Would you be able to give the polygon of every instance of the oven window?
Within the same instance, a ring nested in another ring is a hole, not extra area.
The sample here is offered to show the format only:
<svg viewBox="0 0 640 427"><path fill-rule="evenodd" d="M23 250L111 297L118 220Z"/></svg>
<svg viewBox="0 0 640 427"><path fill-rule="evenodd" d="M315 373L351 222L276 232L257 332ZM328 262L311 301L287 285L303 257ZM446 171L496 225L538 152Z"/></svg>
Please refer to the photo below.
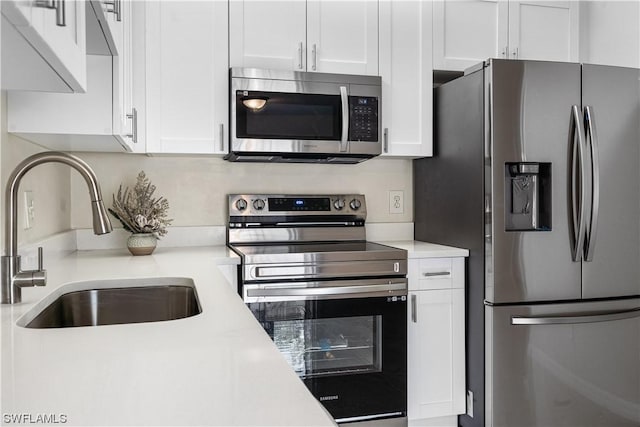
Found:
<svg viewBox="0 0 640 427"><path fill-rule="evenodd" d="M382 368L381 347L381 327L382 315L368 316L274 321L269 331L277 347L299 376L306 378L324 375L335 375L380 372Z"/></svg>
<svg viewBox="0 0 640 427"><path fill-rule="evenodd" d="M340 140L342 127L341 102L339 95L325 95L253 91L236 91L236 134L238 138L277 139L328 140ZM258 109L247 107L243 101L253 99L262 99L266 101L262 107Z"/></svg>

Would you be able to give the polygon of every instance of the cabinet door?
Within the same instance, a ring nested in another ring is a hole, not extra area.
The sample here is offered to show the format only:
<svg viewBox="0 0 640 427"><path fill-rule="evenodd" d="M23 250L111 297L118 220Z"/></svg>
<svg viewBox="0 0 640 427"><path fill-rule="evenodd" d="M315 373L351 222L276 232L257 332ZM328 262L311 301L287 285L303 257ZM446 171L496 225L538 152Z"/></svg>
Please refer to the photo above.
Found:
<svg viewBox="0 0 640 427"><path fill-rule="evenodd" d="M63 12L58 12L54 9L44 20L43 37L53 53L52 62L58 61L66 66L69 72L70 84L74 90L83 92L86 88L87 67L86 62L86 23L85 0L64 0L56 3L61 5Z"/></svg>
<svg viewBox="0 0 640 427"><path fill-rule="evenodd" d="M58 2L60 14L54 9L47 7L48 2L23 1L0 1L3 19L2 32L3 70L2 89L64 92L84 92L86 88L86 30L85 1L69 0L65 2Z"/></svg>
<svg viewBox="0 0 640 427"><path fill-rule="evenodd" d="M282 1L234 0L229 3L229 55L231 67L248 67L290 70L306 70L306 2L301 0L293 1Z"/></svg>
<svg viewBox="0 0 640 427"><path fill-rule="evenodd" d="M408 416L409 420L460 414L465 412L464 330L464 289L459 289L447 290L419 291L409 293L410 305L408 312Z"/></svg>
<svg viewBox="0 0 640 427"><path fill-rule="evenodd" d="M578 41L579 37L578 26L579 17L578 10L578 2L572 1L523 1L509 0L509 52L510 58L515 59L562 61L578 61Z"/></svg>
<svg viewBox="0 0 640 427"><path fill-rule="evenodd" d="M475 64L488 58L506 58L508 41L508 17L509 3L505 0L444 0L433 2L433 51L434 69L443 70L456 70L461 71Z"/></svg>
<svg viewBox="0 0 640 427"><path fill-rule="evenodd" d="M404 2L382 1L380 5L380 72L382 79L383 102L382 107L383 145L383 156L398 156L423 157L432 155L432 86L433 82L432 51L432 2Z"/></svg>
<svg viewBox="0 0 640 427"><path fill-rule="evenodd" d="M307 70L320 72L354 74L378 75L378 1L374 0L358 1L308 0L307 5Z"/></svg>
<svg viewBox="0 0 640 427"><path fill-rule="evenodd" d="M146 148L149 153L187 153L220 154L225 153L228 116L228 2L180 1L163 1L145 1L146 11Z"/></svg>
<svg viewBox="0 0 640 427"><path fill-rule="evenodd" d="M137 130L138 124L138 115L134 108L132 96L133 92L133 16L132 3L128 1L121 1L120 22L114 17L109 22L116 44L118 55L113 57L114 134L132 151L141 152Z"/></svg>

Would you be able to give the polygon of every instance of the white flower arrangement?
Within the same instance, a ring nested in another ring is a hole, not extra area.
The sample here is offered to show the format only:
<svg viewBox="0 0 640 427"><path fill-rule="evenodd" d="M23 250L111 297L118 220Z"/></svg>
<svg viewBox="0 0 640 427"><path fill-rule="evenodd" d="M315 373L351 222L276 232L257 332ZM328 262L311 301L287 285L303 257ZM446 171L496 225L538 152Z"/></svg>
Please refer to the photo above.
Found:
<svg viewBox="0 0 640 427"><path fill-rule="evenodd" d="M132 191L127 187L124 190L121 184L118 190L117 195L113 195L113 203L112 208L108 209L111 214L122 223L124 229L132 233L152 233L158 238L165 235L172 220L167 217L169 206L169 202L165 197L153 198L153 194L156 190L156 186L152 184L142 170L138 175L136 184Z"/></svg>

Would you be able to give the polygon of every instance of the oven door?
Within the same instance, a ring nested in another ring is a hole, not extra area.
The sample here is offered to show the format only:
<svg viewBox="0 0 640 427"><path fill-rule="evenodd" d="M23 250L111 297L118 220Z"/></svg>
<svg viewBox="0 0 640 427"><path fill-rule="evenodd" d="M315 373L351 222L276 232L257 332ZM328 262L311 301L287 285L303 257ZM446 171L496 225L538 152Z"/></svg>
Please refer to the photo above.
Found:
<svg viewBox="0 0 640 427"><path fill-rule="evenodd" d="M364 290L358 293L352 291L356 286L337 286L342 292L338 293L328 290L334 282L325 282L320 286L312 286L312 293L305 295L300 284L284 283L276 296L273 292L263 297L260 302L251 302L247 305L273 340L285 358L311 391L338 422L373 419L406 415L406 279L392 279L404 282L404 290L373 291L369 293ZM285 296L286 288L295 289L294 295ZM254 291L253 301L260 299L255 295L261 291Z"/></svg>

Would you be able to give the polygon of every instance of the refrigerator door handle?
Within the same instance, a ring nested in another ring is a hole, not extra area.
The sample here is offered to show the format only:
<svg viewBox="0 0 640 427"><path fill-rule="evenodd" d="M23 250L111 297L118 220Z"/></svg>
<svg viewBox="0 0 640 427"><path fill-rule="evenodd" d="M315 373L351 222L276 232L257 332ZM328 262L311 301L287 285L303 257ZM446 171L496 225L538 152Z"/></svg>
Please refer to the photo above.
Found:
<svg viewBox="0 0 640 427"><path fill-rule="evenodd" d="M558 316L536 317L531 317L511 316L511 325L527 325L531 326L536 325L578 324L622 320L640 317L640 307L621 311L599 312L596 314L591 314L576 316Z"/></svg>
<svg viewBox="0 0 640 427"><path fill-rule="evenodd" d="M584 159L585 153L585 140L582 117L579 105L573 105L571 109L571 115L569 135L569 144L572 155L570 175L570 183L571 201L570 206L572 210L574 244L572 250L572 258L574 262L579 262L582 258L586 227L585 210L586 212L585 163Z"/></svg>
<svg viewBox="0 0 640 427"><path fill-rule="evenodd" d="M598 221L600 196L599 198L600 180L599 155L598 139L596 131L595 118L592 106L585 106L585 110L584 119L587 139L590 147L592 173L591 222L585 238L585 261L592 262L596 241L596 236Z"/></svg>

